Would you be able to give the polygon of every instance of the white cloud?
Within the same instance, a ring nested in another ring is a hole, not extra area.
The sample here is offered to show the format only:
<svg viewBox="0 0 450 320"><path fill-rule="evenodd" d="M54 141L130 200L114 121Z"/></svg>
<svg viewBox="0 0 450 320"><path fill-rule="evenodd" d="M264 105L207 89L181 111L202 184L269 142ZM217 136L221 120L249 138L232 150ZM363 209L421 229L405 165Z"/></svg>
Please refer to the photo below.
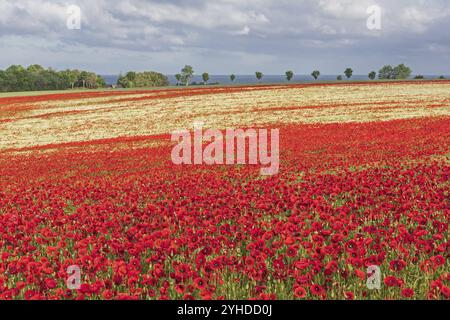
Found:
<svg viewBox="0 0 450 320"><path fill-rule="evenodd" d="M369 0L321 0L317 3L324 13L340 20L345 19L358 19L358 20L367 18L366 11L369 6L374 4Z"/></svg>
<svg viewBox="0 0 450 320"><path fill-rule="evenodd" d="M231 34L236 35L249 35L251 30L248 26L246 26L240 30L233 32L231 32Z"/></svg>
<svg viewBox="0 0 450 320"><path fill-rule="evenodd" d="M400 17L403 27L417 33L423 33L425 32L438 21L450 17L450 8L447 8L447 10L443 10L427 6L418 7L416 6L410 6L403 8Z"/></svg>

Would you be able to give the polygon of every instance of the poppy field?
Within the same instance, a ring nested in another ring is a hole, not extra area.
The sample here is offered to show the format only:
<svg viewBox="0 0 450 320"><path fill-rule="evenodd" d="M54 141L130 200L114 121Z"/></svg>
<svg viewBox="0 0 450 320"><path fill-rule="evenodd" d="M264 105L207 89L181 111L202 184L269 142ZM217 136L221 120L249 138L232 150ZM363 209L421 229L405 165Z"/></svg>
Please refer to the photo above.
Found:
<svg viewBox="0 0 450 320"><path fill-rule="evenodd" d="M0 98L0 299L300 299L420 299L443 300L450 298L449 237L450 199L449 195L450 81L285 85L65 93ZM171 132L190 127L194 121L203 121L209 128L275 128L280 130L280 169L276 176L260 176L260 165L174 165L171 160ZM68 288L69 266L80 267L80 286L76 289ZM379 267L380 287L375 289L367 286L369 266Z"/></svg>

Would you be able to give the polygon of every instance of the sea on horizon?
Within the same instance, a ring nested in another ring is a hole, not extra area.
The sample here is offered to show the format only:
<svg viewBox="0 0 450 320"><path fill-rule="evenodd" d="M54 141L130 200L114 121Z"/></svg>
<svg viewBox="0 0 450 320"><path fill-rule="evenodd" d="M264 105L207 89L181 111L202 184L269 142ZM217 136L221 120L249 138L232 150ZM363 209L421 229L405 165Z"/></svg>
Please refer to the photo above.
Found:
<svg viewBox="0 0 450 320"><path fill-rule="evenodd" d="M236 78L233 84L245 84L268 83L288 83L285 75L264 75L262 82L256 79L255 75L236 75ZM232 84L230 77L230 75L210 75L210 79L207 83ZM313 82L314 78L309 75L295 75L293 79L289 82ZM112 85L116 84L119 76L117 75L102 75L107 85ZM317 81L331 81L336 80L338 75L321 75ZM352 80L369 80L367 75L353 75ZM196 75L192 78L191 83L203 83L201 75ZM177 83L174 75L167 75L171 85L176 85ZM427 79L436 79L440 76L433 75L424 76ZM343 82L346 78L343 76ZM450 78L450 76L445 76L446 78Z"/></svg>

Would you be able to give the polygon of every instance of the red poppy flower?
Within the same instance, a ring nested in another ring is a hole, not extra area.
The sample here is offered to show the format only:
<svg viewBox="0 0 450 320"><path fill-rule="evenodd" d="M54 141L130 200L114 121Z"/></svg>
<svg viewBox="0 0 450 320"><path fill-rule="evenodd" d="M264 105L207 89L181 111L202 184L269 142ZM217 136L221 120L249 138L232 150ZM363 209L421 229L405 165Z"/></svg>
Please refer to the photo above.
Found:
<svg viewBox="0 0 450 320"><path fill-rule="evenodd" d="M355 272L356 276L360 279L362 280L366 280L367 276L366 273L360 270L356 269Z"/></svg>
<svg viewBox="0 0 450 320"><path fill-rule="evenodd" d="M294 296L297 298L302 299L306 297L307 293L307 292L304 288L299 286L300 287L297 287L294 291Z"/></svg>
<svg viewBox="0 0 450 320"><path fill-rule="evenodd" d="M45 280L45 284L47 288L48 289L52 289L56 288L57 284L55 280L53 279L47 279Z"/></svg>
<svg viewBox="0 0 450 320"><path fill-rule="evenodd" d="M414 290L410 288L406 288L402 290L402 296L406 298L410 298L414 296Z"/></svg>
<svg viewBox="0 0 450 320"><path fill-rule="evenodd" d="M406 266L407 265L405 261L401 260L394 260L390 262L390 270L399 272L403 270Z"/></svg>
<svg viewBox="0 0 450 320"><path fill-rule="evenodd" d="M107 289L108 290L103 291L102 295L103 299L107 300L111 300L113 296L113 292L112 291Z"/></svg>
<svg viewBox="0 0 450 320"><path fill-rule="evenodd" d="M91 286L88 284L81 284L80 290L79 291L83 294L87 294L91 292Z"/></svg>
<svg viewBox="0 0 450 320"><path fill-rule="evenodd" d="M355 297L353 292L346 292L344 293L346 300L354 300Z"/></svg>
<svg viewBox="0 0 450 320"><path fill-rule="evenodd" d="M201 278L197 278L194 280L194 284L197 289L202 290L205 288L206 284L205 280Z"/></svg>
<svg viewBox="0 0 450 320"><path fill-rule="evenodd" d="M325 291L322 286L315 284L310 287L311 294L317 296L322 296L325 292Z"/></svg>
<svg viewBox="0 0 450 320"><path fill-rule="evenodd" d="M450 297L450 288L446 286L442 286L441 291L442 295L446 298L449 299Z"/></svg>
<svg viewBox="0 0 450 320"><path fill-rule="evenodd" d="M438 256L431 257L431 260L436 268L444 265L445 263L445 259L442 255L438 255Z"/></svg>
<svg viewBox="0 0 450 320"><path fill-rule="evenodd" d="M293 257L297 256L297 255L299 248L296 246L290 246L287 250L286 254L287 256L292 258Z"/></svg>
<svg viewBox="0 0 450 320"><path fill-rule="evenodd" d="M384 280L385 285L389 287L401 287L402 283L403 282L399 279L395 277L391 276L387 276Z"/></svg>

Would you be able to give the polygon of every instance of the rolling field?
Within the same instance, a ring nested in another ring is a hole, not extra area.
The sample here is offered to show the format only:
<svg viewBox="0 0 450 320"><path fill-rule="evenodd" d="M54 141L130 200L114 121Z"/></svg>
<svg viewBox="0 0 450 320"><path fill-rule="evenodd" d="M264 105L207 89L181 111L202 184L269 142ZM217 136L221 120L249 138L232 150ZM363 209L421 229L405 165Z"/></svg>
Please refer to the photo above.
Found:
<svg viewBox="0 0 450 320"><path fill-rule="evenodd" d="M450 299L449 234L450 203L449 199L450 81L416 82L247 86L177 90L83 92L0 97L0 299ZM171 132L181 129L190 129L197 120L210 128L275 128L280 130L280 168L278 176L264 177L259 175L260 166L175 166L171 159ZM381 271L381 288L374 291L366 287L368 266L378 266ZM67 267L75 265L81 269L81 289L67 289Z"/></svg>

